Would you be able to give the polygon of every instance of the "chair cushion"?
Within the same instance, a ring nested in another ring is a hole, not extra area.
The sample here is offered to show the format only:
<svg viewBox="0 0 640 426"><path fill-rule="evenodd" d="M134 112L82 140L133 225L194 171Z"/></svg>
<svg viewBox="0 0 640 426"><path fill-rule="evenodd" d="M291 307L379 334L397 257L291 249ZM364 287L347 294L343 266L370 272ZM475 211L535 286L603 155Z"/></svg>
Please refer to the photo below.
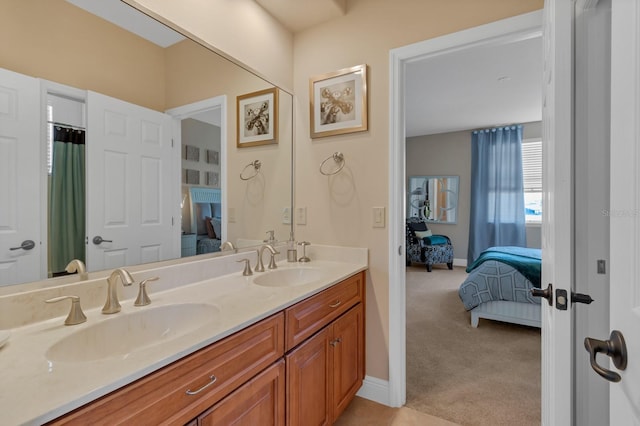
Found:
<svg viewBox="0 0 640 426"><path fill-rule="evenodd" d="M431 235L433 236L428 236L423 238L424 243L427 245L445 245L449 243L449 241L447 237L440 235Z"/></svg>

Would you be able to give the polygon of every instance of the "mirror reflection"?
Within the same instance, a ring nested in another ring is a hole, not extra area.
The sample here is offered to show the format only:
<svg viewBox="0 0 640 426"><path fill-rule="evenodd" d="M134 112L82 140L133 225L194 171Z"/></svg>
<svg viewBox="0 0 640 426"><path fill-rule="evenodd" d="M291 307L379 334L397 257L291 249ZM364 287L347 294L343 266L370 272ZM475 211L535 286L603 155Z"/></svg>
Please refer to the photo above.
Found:
<svg viewBox="0 0 640 426"><path fill-rule="evenodd" d="M278 143L256 147L236 147L236 97L274 86L262 79L118 1L114 3L152 22L154 36L139 36L73 5L77 0L4 2L0 9L0 32L6 41L0 49L0 152L5 172L0 175L0 285L28 282L64 274L70 260L81 259L90 272L202 254L220 254L221 241L229 240L237 247L261 243L273 231L277 240L287 240L292 226L283 219L283 210L291 207L292 96L279 89ZM248 183L239 177L245 165L258 159L262 165L259 176Z"/></svg>
<svg viewBox="0 0 640 426"><path fill-rule="evenodd" d="M407 217L418 217L424 220L434 223L446 223L453 224L457 223L457 211L459 180L459 176L411 176L408 183L407 208Z"/></svg>

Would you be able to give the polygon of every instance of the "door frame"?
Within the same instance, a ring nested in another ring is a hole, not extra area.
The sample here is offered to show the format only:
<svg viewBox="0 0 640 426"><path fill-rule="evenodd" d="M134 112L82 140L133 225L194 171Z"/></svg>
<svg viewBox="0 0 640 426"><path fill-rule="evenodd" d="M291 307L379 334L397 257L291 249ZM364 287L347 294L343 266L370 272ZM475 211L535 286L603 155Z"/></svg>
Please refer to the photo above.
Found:
<svg viewBox="0 0 640 426"><path fill-rule="evenodd" d="M404 229L405 205L405 165L406 145L404 100L405 78L405 66L411 62L443 55L463 49L528 39L542 35L542 11L532 12L391 50L389 76L390 87L389 150L389 317L389 392L387 404L393 407L400 407L406 403L406 285L404 252L406 251Z"/></svg>
<svg viewBox="0 0 640 426"><path fill-rule="evenodd" d="M228 193L226 176L227 168L227 95L221 95L166 110L167 114L173 117L173 139L176 144L181 145L181 120L191 117L205 111L217 108L220 108L220 136L221 140L220 155L220 179L221 203L223 211L226 211ZM225 241L227 237L228 215L223 213L221 224L222 241ZM179 200L180 198L182 184L181 179L177 179L177 185L174 189ZM178 156L176 166L177 176L181 176L181 156ZM178 202L174 217L181 218L182 211Z"/></svg>

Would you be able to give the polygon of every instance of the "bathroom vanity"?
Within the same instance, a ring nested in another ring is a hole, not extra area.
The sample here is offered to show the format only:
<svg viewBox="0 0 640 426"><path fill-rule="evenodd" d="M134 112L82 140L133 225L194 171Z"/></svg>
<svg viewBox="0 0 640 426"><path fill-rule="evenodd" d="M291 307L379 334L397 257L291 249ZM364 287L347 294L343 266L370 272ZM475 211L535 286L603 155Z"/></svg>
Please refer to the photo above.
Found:
<svg viewBox="0 0 640 426"><path fill-rule="evenodd" d="M229 424L239 420L248 424L332 424L347 406L363 383L365 368L364 334L366 250L352 263L315 259L307 265L279 262L278 269L243 278L235 255L216 260L238 269L233 273L163 291L150 291L151 305L135 310L127 293L122 299L122 313L101 316L98 309L87 310L88 323L77 326L63 326L61 317L15 329L10 343L0 350L0 356L6 359L5 367L19 366L27 376L22 381L18 370L8 375L8 385L19 387L16 395L0 403L3 412L12 411L10 423L31 424L186 424L192 425ZM149 320L153 323L191 321L185 312L195 312L193 326L183 325L184 331L159 344L150 342L123 354L117 347L107 346L101 351L91 351L89 335L105 335L102 330L111 324ZM31 351L21 360L18 352ZM38 338L39 355L33 352ZM21 399L28 394L34 395L27 400Z"/></svg>

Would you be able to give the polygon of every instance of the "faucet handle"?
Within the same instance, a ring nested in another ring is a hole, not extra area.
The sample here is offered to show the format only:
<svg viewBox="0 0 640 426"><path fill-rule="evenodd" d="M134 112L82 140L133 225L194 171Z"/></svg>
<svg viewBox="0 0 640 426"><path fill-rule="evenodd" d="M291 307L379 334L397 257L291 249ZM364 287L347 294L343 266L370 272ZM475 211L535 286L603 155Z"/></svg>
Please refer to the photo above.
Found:
<svg viewBox="0 0 640 426"><path fill-rule="evenodd" d="M268 234L268 239L264 240L263 241L263 242L268 243L274 243L275 241L275 239L274 230L269 230L265 232Z"/></svg>
<svg viewBox="0 0 640 426"><path fill-rule="evenodd" d="M64 323L66 325L74 325L84 323L87 319L81 308L80 303L80 297L73 295L64 296L56 297L46 300L45 299L45 303L55 303L63 300L70 299L72 302L70 311Z"/></svg>
<svg viewBox="0 0 640 426"><path fill-rule="evenodd" d="M280 254L280 252L276 250L275 252L269 254L271 255L270 259L270 262L268 266L268 269L277 269L276 261L275 259L277 254Z"/></svg>
<svg viewBox="0 0 640 426"><path fill-rule="evenodd" d="M140 282L138 295L134 303L134 306L145 306L151 303L151 301L146 290L146 286L147 282L151 281L155 281L160 280L158 276L146 279Z"/></svg>
<svg viewBox="0 0 640 426"><path fill-rule="evenodd" d="M250 259L246 258L242 258L244 259L237 260L237 262L245 262L243 273L242 275L245 276L250 276L253 274L251 270L250 263Z"/></svg>
<svg viewBox="0 0 640 426"><path fill-rule="evenodd" d="M306 246L310 245L310 242L306 241L302 241L297 243L303 247L303 253L302 257L297 261L301 262L310 262L311 259L310 258L306 256Z"/></svg>

